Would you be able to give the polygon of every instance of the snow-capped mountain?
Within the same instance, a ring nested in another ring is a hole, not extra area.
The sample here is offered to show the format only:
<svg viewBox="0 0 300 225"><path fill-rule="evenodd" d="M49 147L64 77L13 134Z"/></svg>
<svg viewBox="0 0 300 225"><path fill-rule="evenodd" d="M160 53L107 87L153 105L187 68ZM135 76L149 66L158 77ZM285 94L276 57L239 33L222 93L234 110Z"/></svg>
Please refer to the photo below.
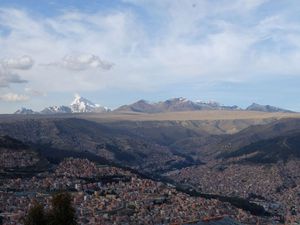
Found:
<svg viewBox="0 0 300 225"><path fill-rule="evenodd" d="M72 113L72 111L70 107L64 106L51 106L49 107L48 107L44 109L39 113L44 114L49 114L64 113Z"/></svg>
<svg viewBox="0 0 300 225"><path fill-rule="evenodd" d="M50 106L45 108L41 111L40 112L36 112L30 109L22 108L16 111L14 114L52 114L73 113L85 113L96 112L100 113L104 112L108 112L111 110L107 108L94 103L85 98L82 97L78 95L75 95L75 98L70 105L70 107L62 105L63 106Z"/></svg>
<svg viewBox="0 0 300 225"><path fill-rule="evenodd" d="M22 107L22 108L18 110L13 114L38 114L38 112L36 112L31 109L29 109Z"/></svg>
<svg viewBox="0 0 300 225"><path fill-rule="evenodd" d="M212 101L192 101L185 98L179 97L181 98L175 98L169 99L165 101L161 101L156 103L151 103L144 100L141 100L134 103L130 105L126 105L122 106L115 110L116 111L129 111L149 113L167 112L186 111L209 110L236 110L240 109L236 106L224 106L219 104L219 103Z"/></svg>
<svg viewBox="0 0 300 225"><path fill-rule="evenodd" d="M197 105L193 102L192 101L182 97L178 97L180 98L176 98L168 99L168 100L156 103L156 104L161 110L163 112L168 111L166 112L181 111L192 111L197 110L199 109Z"/></svg>
<svg viewBox="0 0 300 225"><path fill-rule="evenodd" d="M210 101L197 100L194 102L203 108L201 109L214 110L243 110L236 105L230 106L225 105L221 105L221 104L215 101L209 100Z"/></svg>
<svg viewBox="0 0 300 225"><path fill-rule="evenodd" d="M180 97L181 98L172 98L164 101L154 102L149 102L145 100L140 100L132 104L121 106L113 111L120 112L125 112L127 111L145 113L156 113L171 112L188 111L211 110L227 110L232 111L237 110L271 112L294 112L289 110L276 107L268 105L261 105L254 103L245 109L243 109L235 105L231 106L226 106L214 101L204 101L200 100L192 101L188 99ZM71 102L70 107L66 106L51 106L46 108L39 112L36 112L30 109L24 108L18 110L13 114L50 114L73 113L102 113L111 111L111 110L98 104L93 103L89 100L78 95L75 95L75 99Z"/></svg>
<svg viewBox="0 0 300 225"><path fill-rule="evenodd" d="M98 104L96 104L90 101L89 100L78 95L75 95L75 98L71 104L70 103L71 111L74 113L78 113L95 112L106 112L110 111L109 109Z"/></svg>
<svg viewBox="0 0 300 225"><path fill-rule="evenodd" d="M216 102L217 101L207 100L209 101L201 100L196 100L195 103L199 105L207 106L216 107L220 107L220 103Z"/></svg>

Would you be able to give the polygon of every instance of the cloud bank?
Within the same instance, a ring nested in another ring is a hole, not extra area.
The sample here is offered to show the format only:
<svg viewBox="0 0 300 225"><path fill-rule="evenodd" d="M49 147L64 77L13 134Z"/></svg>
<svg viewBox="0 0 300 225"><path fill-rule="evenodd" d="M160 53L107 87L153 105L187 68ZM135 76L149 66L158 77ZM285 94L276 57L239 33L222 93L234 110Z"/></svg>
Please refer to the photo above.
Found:
<svg viewBox="0 0 300 225"><path fill-rule="evenodd" d="M52 66L56 66L67 69L76 71L92 69L96 69L109 70L113 67L113 63L108 62L104 61L97 56L90 54L82 54L78 55L68 55L62 58L62 60L57 62L47 64L45 65Z"/></svg>
<svg viewBox="0 0 300 225"><path fill-rule="evenodd" d="M10 88L11 85L16 84L23 84L29 82L26 80L21 78L21 76L14 71L19 70L30 70L32 67L34 63L33 59L29 56L21 56L23 57L11 58L3 58L0 62L0 88L5 89ZM25 95L10 92L8 93L3 93L3 90L2 90L0 94L0 101L11 102L21 102L29 100L29 97Z"/></svg>
<svg viewBox="0 0 300 225"><path fill-rule="evenodd" d="M23 79L17 74L9 70L8 70L0 65L0 88L3 87L8 87L12 84L16 84L27 83L27 81Z"/></svg>
<svg viewBox="0 0 300 225"><path fill-rule="evenodd" d="M29 97L25 95L21 94L13 93L5 93L7 94L0 95L0 101L13 102L23 102L29 100Z"/></svg>
<svg viewBox="0 0 300 225"><path fill-rule="evenodd" d="M0 63L4 68L9 69L26 70L31 69L34 64L34 60L29 56L25 56L27 55L21 57L15 58L5 58L1 60L0 59Z"/></svg>
<svg viewBox="0 0 300 225"><path fill-rule="evenodd" d="M125 90L145 91L152 92L181 87L183 83L208 86L218 82L246 82L264 78L265 80L288 76L300 77L300 27L298 19L299 4L289 2L264 0L222 0L218 1L204 0L200 1L192 0L119 0L117 6L113 4L104 9L85 11L79 8L71 9L66 8L52 15L42 15L31 13L23 8L0 8L0 27L5 28L5 32L0 33L1 58L0 79L0 86L5 87L28 81L28 87L45 92L66 92L73 93L78 91ZM19 58L10 58L17 55L24 55ZM32 66L36 64L49 66Z"/></svg>

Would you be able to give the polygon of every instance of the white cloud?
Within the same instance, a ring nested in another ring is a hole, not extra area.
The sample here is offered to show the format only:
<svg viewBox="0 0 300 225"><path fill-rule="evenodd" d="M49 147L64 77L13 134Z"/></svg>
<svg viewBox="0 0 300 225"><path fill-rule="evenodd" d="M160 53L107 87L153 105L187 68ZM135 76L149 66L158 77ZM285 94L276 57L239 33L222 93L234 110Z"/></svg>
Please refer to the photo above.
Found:
<svg viewBox="0 0 300 225"><path fill-rule="evenodd" d="M51 17L35 17L23 10L11 9L0 9L0 25L4 26L9 30L9 34L5 36L0 36L0 58L5 56L30 54L38 64L51 64L56 66L47 67L37 66L28 71L22 71L22 76L29 80L31 89L45 92L58 91L74 92L116 88L125 89L154 90L172 84L180 85L183 80L192 83L199 83L203 81L230 80L241 80L260 77L264 74L271 76L275 73L283 76L287 74L298 76L300 72L299 58L300 42L300 28L295 21L290 21L283 15L277 12L272 15L254 13L264 4L268 4L268 0L225 0L215 1L205 0L201 1L193 0L169 0L163 1L157 0L149 1L125 0L140 7L90 13L63 10L61 15ZM142 6L146 16L140 16L135 10ZM106 59L118 65L111 69L111 63L101 59ZM263 44L270 39L275 41L269 44ZM6 75L2 82L8 84ZM22 82L21 78L17 76L15 80ZM290 45L289 49L285 51L285 47ZM75 53L92 53L84 55ZM270 45L268 49L263 48Z"/></svg>
<svg viewBox="0 0 300 225"><path fill-rule="evenodd" d="M15 84L26 83L27 81L21 78L18 74L14 73L0 65L0 88L3 87L9 87L11 83L12 84Z"/></svg>
<svg viewBox="0 0 300 225"><path fill-rule="evenodd" d="M73 70L80 70L95 69L110 70L113 66L113 64L109 62L105 61L101 59L97 56L90 54L81 54L77 55L68 55L66 56L60 61L52 63L45 65L54 66L58 66L66 69Z"/></svg>
<svg viewBox="0 0 300 225"><path fill-rule="evenodd" d="M29 97L25 95L14 93L5 93L7 94L0 95L0 101L11 102L19 102L28 101L29 99Z"/></svg>
<svg viewBox="0 0 300 225"><path fill-rule="evenodd" d="M0 63L4 68L8 69L12 69L25 70L31 69L34 63L34 61L30 56L24 55L24 56L16 58L5 58L1 60L0 59Z"/></svg>
<svg viewBox="0 0 300 225"><path fill-rule="evenodd" d="M28 81L26 80L21 78L19 74L13 71L16 70L27 70L31 69L34 63L33 59L29 56L23 55L25 56L14 58L4 58L0 60L0 87L9 87L11 83L12 84L18 84L25 83Z"/></svg>

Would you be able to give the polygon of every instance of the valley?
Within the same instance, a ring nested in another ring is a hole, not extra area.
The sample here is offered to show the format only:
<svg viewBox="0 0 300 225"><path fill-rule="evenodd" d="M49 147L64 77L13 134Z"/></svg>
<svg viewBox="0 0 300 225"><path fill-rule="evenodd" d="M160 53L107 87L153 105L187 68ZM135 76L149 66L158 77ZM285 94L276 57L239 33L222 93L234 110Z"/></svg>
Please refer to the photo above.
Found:
<svg viewBox="0 0 300 225"><path fill-rule="evenodd" d="M300 166L299 142L300 124L299 113L281 113L221 111L198 111L196 112L175 112L155 114L129 113L97 113L42 115L0 115L0 135L16 139L29 146L43 159L44 165L57 164L66 158L72 157L86 159L103 164L131 169L160 182L169 183L188 193L199 193L207 198L224 199L234 205L234 200L229 198L241 198L259 206L272 215L269 219L278 225L283 221L290 222L299 220L300 214L299 210ZM266 220L261 216L261 221ZM42 172L38 170L35 174Z"/></svg>

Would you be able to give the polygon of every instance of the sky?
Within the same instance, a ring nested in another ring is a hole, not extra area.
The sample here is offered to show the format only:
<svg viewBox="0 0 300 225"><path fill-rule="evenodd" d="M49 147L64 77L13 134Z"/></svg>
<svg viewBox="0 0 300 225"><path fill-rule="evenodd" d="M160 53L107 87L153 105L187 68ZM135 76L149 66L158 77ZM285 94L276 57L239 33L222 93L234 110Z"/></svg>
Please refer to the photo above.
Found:
<svg viewBox="0 0 300 225"><path fill-rule="evenodd" d="M0 0L0 113L11 113L22 107L30 108L39 111L48 106L59 105L69 105L76 93L94 102L113 109L121 105L131 103L140 99L158 101L176 97L185 97L192 100L213 100L225 105L238 105L243 108L254 102L273 105L300 112L300 5L298 0Z"/></svg>

